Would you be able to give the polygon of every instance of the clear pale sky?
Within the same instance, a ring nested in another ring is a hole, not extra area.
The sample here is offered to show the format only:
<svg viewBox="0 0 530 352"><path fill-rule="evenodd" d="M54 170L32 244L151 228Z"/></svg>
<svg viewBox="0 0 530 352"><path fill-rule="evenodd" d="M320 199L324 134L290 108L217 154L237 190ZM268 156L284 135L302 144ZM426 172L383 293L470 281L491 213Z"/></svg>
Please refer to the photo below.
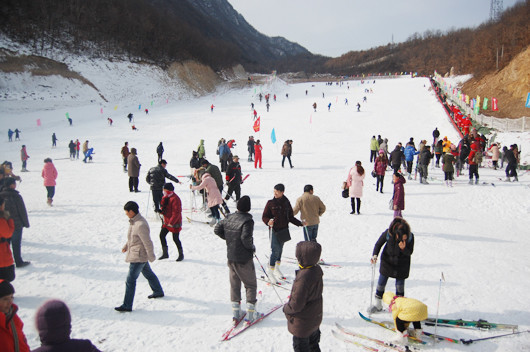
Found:
<svg viewBox="0 0 530 352"><path fill-rule="evenodd" d="M450 29L457 29L477 26L489 20L491 0L362 0L228 0L235 10L244 16L248 23L260 32L269 36L281 36L303 46L313 53L336 57L351 51L365 50L392 42L392 36L395 43L403 42L415 32L422 34L427 30L440 30L444 32ZM520 0L503 0L503 9L509 8Z"/></svg>

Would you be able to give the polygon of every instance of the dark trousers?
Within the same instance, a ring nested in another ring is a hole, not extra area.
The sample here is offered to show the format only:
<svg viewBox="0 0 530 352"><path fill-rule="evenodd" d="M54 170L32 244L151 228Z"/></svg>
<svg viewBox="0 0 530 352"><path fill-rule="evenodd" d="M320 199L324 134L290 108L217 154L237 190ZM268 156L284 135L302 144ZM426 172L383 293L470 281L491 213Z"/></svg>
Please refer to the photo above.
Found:
<svg viewBox="0 0 530 352"><path fill-rule="evenodd" d="M155 211L159 210L160 208L160 204L163 197L163 190L158 190L152 189L152 195Z"/></svg>
<svg viewBox="0 0 530 352"><path fill-rule="evenodd" d="M163 248L167 248L168 246L167 242L166 237L169 232L169 230L163 227L162 227L159 235L162 247ZM173 240L176 245L180 255L182 252L182 246L181 242L179 238L179 232L177 233L172 233Z"/></svg>
<svg viewBox="0 0 530 352"><path fill-rule="evenodd" d="M453 179L453 172L444 172L446 182L448 180L452 181Z"/></svg>
<svg viewBox="0 0 530 352"><path fill-rule="evenodd" d="M352 197L351 199L351 203L352 211L353 213L357 212L358 215L360 212L361 200L360 198L356 198ZM355 208L355 200L357 205L357 211Z"/></svg>
<svg viewBox="0 0 530 352"><path fill-rule="evenodd" d="M123 165L124 169L127 169L128 162L128 158L126 157L124 157L123 160Z"/></svg>
<svg viewBox="0 0 530 352"><path fill-rule="evenodd" d="M55 191L55 186L45 186L47 190L47 198L52 199L54 197Z"/></svg>
<svg viewBox="0 0 530 352"><path fill-rule="evenodd" d="M227 199L228 200L231 196L233 192L235 192L236 200L237 202L240 198L241 190L241 186L239 181L233 180L235 181L230 182L228 186L227 195L225 199Z"/></svg>
<svg viewBox="0 0 530 352"><path fill-rule="evenodd" d="M401 166L401 164L393 164L391 165L394 172L398 172Z"/></svg>
<svg viewBox="0 0 530 352"><path fill-rule="evenodd" d="M295 352L319 352L321 351L319 347L320 337L321 333L319 329L318 329L309 336L310 337L304 338L299 337L293 336L293 348Z"/></svg>
<svg viewBox="0 0 530 352"><path fill-rule="evenodd" d="M377 150L371 150L370 153L370 162L375 162L375 161L377 157Z"/></svg>
<svg viewBox="0 0 530 352"><path fill-rule="evenodd" d="M137 177L129 177L129 189L132 193L133 189L134 191L138 191L139 178Z"/></svg>
<svg viewBox="0 0 530 352"><path fill-rule="evenodd" d="M403 332L407 329L410 322L402 320L398 318L396 318L396 327L398 331ZM421 322L419 321L414 321L416 322L412 322L414 327L414 329L421 329Z"/></svg>
<svg viewBox="0 0 530 352"><path fill-rule="evenodd" d="M507 165L505 172L506 173L506 177L513 177L517 176L516 166L518 164L509 162Z"/></svg>
<svg viewBox="0 0 530 352"><path fill-rule="evenodd" d="M477 181L479 178L478 169L478 165L476 164L472 164L474 165L469 165L469 179L472 180L473 178L474 175Z"/></svg>
<svg viewBox="0 0 530 352"><path fill-rule="evenodd" d="M377 283L375 296L379 298L382 298L385 291L385 288L388 281L388 277L384 276L385 275L380 274ZM404 296L405 292L404 293L405 287L405 279L395 279L395 283L396 293L397 296Z"/></svg>
<svg viewBox="0 0 530 352"><path fill-rule="evenodd" d="M376 191L381 191L379 192L383 193L383 187L384 175L376 175Z"/></svg>
<svg viewBox="0 0 530 352"><path fill-rule="evenodd" d="M413 161L406 161L407 169L407 173L409 174L413 173L412 172Z"/></svg>
<svg viewBox="0 0 530 352"><path fill-rule="evenodd" d="M284 162L287 157L288 160L291 168L293 167L292 165L291 158L290 156L286 156L284 155L282 159L282 167L284 167Z"/></svg>
<svg viewBox="0 0 530 352"><path fill-rule="evenodd" d="M10 282L14 281L15 277L15 266L13 263L13 265L6 267L4 267L0 268L0 279Z"/></svg>
<svg viewBox="0 0 530 352"><path fill-rule="evenodd" d="M436 163L435 163L437 167L439 167L439 163L441 156L441 154L435 154L436 158Z"/></svg>
<svg viewBox="0 0 530 352"><path fill-rule="evenodd" d="M21 256L21 247L22 237L23 227L19 227L14 229L11 239L11 243L13 256L16 265L23 263L23 260Z"/></svg>

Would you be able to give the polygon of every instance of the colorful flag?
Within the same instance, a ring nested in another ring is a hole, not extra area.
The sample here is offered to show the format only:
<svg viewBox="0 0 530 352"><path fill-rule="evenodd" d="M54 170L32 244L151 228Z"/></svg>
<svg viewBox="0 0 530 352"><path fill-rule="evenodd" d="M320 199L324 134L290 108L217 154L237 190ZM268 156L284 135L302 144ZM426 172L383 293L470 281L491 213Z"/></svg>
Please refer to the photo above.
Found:
<svg viewBox="0 0 530 352"><path fill-rule="evenodd" d="M138 109L141 110L141 105L140 103Z"/></svg>
<svg viewBox="0 0 530 352"><path fill-rule="evenodd" d="M470 105L469 104L470 102L470 98L469 95L465 95L465 100L466 104Z"/></svg>
<svg viewBox="0 0 530 352"><path fill-rule="evenodd" d="M276 137L275 130L273 127L271 134L271 140L273 144L276 142Z"/></svg>
<svg viewBox="0 0 530 352"><path fill-rule="evenodd" d="M498 103L497 99L493 97L492 100L492 111L498 111Z"/></svg>
<svg viewBox="0 0 530 352"><path fill-rule="evenodd" d="M255 132L259 132L260 130L260 117L259 117L255 120L253 128Z"/></svg>
<svg viewBox="0 0 530 352"><path fill-rule="evenodd" d="M477 102L474 107L474 112L477 116L479 113L480 105L477 103L479 102Z"/></svg>
<svg viewBox="0 0 530 352"><path fill-rule="evenodd" d="M103 114L103 108L101 108L100 111L101 114Z"/></svg>
<svg viewBox="0 0 530 352"><path fill-rule="evenodd" d="M477 95L476 102L476 104L480 106L480 102L481 100L480 96Z"/></svg>
<svg viewBox="0 0 530 352"><path fill-rule="evenodd" d="M69 118L69 114L67 111L66 114L65 113L67 120Z"/></svg>
<svg viewBox="0 0 530 352"><path fill-rule="evenodd" d="M524 105L528 108L530 108L530 91L527 96L526 105Z"/></svg>
<svg viewBox="0 0 530 352"><path fill-rule="evenodd" d="M487 109L488 103L488 98L484 98L483 102L483 106L482 109L485 110Z"/></svg>
<svg viewBox="0 0 530 352"><path fill-rule="evenodd" d="M41 119L37 119L36 123L37 121L37 126L39 126L40 128L41 124Z"/></svg>

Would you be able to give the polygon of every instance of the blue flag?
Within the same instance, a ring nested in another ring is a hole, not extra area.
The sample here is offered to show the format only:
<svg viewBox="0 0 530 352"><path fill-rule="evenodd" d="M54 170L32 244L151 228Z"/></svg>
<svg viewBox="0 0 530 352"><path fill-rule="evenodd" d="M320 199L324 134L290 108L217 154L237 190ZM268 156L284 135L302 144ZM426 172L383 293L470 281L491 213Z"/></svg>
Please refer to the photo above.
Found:
<svg viewBox="0 0 530 352"><path fill-rule="evenodd" d="M275 130L273 127L271 134L271 140L273 144L277 141L276 140Z"/></svg>
<svg viewBox="0 0 530 352"><path fill-rule="evenodd" d="M530 108L530 93L529 92L527 96L526 105L524 105L528 108Z"/></svg>

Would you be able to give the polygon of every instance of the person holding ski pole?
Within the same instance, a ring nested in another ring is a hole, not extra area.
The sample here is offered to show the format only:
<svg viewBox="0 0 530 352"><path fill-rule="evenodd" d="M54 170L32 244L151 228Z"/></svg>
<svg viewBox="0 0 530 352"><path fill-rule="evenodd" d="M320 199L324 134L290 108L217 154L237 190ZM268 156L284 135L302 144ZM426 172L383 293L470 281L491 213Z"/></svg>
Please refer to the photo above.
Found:
<svg viewBox="0 0 530 352"><path fill-rule="evenodd" d="M372 265L376 263L381 249L384 246L381 256L380 273L376 288L375 299L375 304L368 309L369 313L378 312L382 310L382 298L389 277L396 279L396 296L404 296L405 292L405 279L409 277L411 257L414 247L414 238L409 225L402 217L395 217L388 228L381 235L374 247L371 261Z"/></svg>
<svg viewBox="0 0 530 352"><path fill-rule="evenodd" d="M320 219L319 218L323 215L326 210L326 207L319 197L314 195L313 185L304 185L304 194L297 199L295 206L293 209L293 215L296 216L300 211L302 220L304 224L304 239L307 241L316 241Z"/></svg>
<svg viewBox="0 0 530 352"><path fill-rule="evenodd" d="M302 222L294 217L292 208L289 200L284 196L285 188L284 184L278 184L274 186L274 198L268 201L263 212L262 220L269 228L269 234L271 246L271 253L269 263L268 277L272 283L276 283L280 280L286 279L280 270L281 258L284 243L291 239L288 226L289 222L299 227L303 225Z"/></svg>

